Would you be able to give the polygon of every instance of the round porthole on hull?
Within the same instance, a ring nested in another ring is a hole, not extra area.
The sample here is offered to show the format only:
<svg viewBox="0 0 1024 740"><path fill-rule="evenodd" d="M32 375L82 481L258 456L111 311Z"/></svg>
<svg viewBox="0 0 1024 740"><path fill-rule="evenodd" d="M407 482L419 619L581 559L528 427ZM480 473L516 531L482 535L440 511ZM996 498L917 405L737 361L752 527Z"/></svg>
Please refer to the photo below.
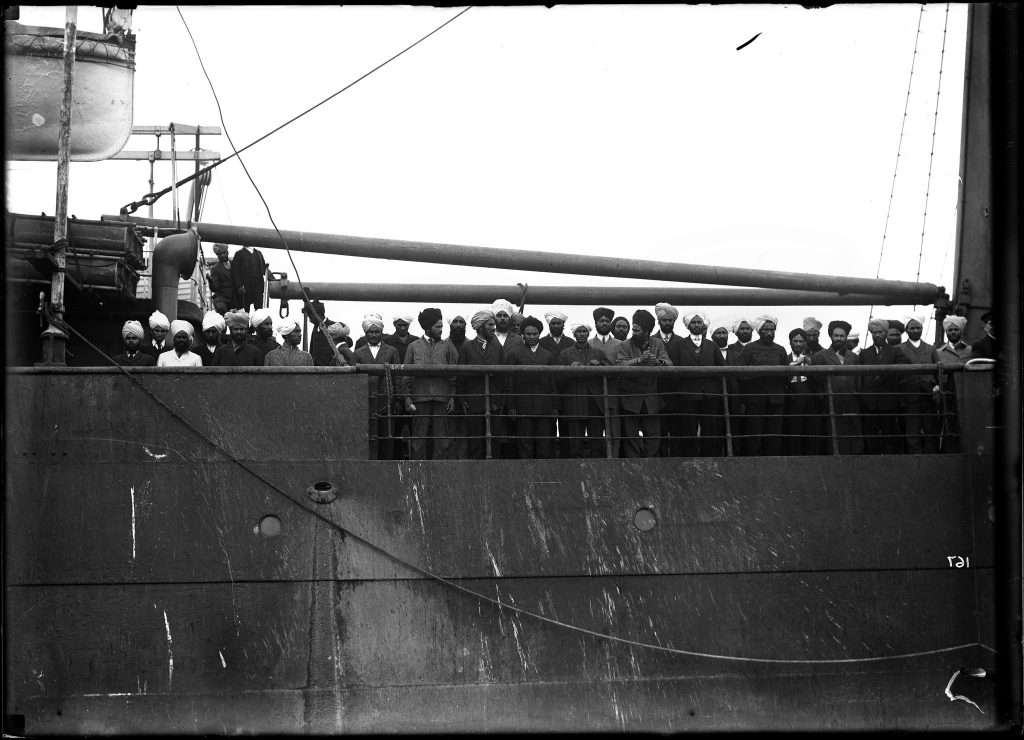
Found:
<svg viewBox="0 0 1024 740"><path fill-rule="evenodd" d="M657 524L657 520L653 510L646 507L642 507L637 509L633 516L633 522L637 529L642 532L647 532L652 530Z"/></svg>

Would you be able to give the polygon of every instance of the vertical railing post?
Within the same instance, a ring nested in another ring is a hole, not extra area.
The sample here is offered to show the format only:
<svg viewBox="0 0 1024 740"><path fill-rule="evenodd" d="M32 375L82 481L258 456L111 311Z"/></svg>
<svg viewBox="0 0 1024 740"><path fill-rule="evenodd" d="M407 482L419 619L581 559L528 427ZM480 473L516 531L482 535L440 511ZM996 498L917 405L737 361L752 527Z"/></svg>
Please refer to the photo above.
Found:
<svg viewBox="0 0 1024 740"><path fill-rule="evenodd" d="M605 436L606 458L612 458L612 433L610 409L610 403L608 389L608 375L602 376L603 386L604 415L605 419Z"/></svg>
<svg viewBox="0 0 1024 740"><path fill-rule="evenodd" d="M727 378L724 376L721 377L722 387L722 393L724 417L724 428L726 447L726 452L729 457L734 456L733 447L733 442L731 428L731 420L729 410L729 402Z"/></svg>
<svg viewBox="0 0 1024 740"><path fill-rule="evenodd" d="M945 444L950 437L950 426L948 420L948 407L945 389L946 385L946 378L941 364L938 369L939 403L940 422L939 427L939 438L937 441L940 451L947 452L949 445Z"/></svg>
<svg viewBox="0 0 1024 740"><path fill-rule="evenodd" d="M484 412L485 418L485 440L486 444L485 455L488 460L492 459L491 434L491 413L489 373L484 375L484 394L485 408Z"/></svg>
<svg viewBox="0 0 1024 740"><path fill-rule="evenodd" d="M839 449L836 417L831 375L826 375L826 383L831 433L833 448L833 455L840 455Z"/></svg>

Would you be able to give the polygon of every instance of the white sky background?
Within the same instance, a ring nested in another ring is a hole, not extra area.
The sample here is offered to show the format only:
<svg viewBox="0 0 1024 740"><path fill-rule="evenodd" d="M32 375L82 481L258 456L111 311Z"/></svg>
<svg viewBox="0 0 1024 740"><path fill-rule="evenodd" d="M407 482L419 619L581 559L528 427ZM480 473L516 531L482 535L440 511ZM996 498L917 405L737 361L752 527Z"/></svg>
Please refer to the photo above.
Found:
<svg viewBox="0 0 1024 740"><path fill-rule="evenodd" d="M840 5L811 11L796 5L478 7L356 86L242 155L281 229L839 275L874 278L877 271L921 5ZM459 8L345 6L289 8L181 6L220 99L228 131L239 148L339 89L456 14ZM925 5L881 275L884 279L916 280L947 5ZM140 6L136 12L135 125L219 124L217 109L184 27L173 7ZM950 5L920 280L952 288L967 5ZM657 285L647 281L408 263L292 252L302 278L310 282ZM141 197L148 189L148 162L73 163L69 212L93 220ZM236 159L214 170L203 221L269 228L269 218ZM56 163L8 162L7 208L16 213L53 213ZM848 320L865 335L868 307L771 307L780 320L779 341L807 315ZM327 315L357 328L364 311L419 313L423 304L327 303ZM20 23L62 27L63 7L22 7ZM79 28L101 31L100 8L81 6ZM272 270L295 274L283 251L263 250ZM231 154L226 136L204 138L204 147ZM157 164L157 189L171 184L170 163ZM710 307L711 319L740 316L740 308ZM152 149L154 137L132 137L126 149ZM156 204L156 218L171 218L170 193ZM468 317L479 305L433 304ZM882 318L903 317L908 306L876 309ZM567 307L567 314L590 317L591 307ZM530 304L526 313L539 316L549 307ZM636 306L611 306L628 318Z"/></svg>

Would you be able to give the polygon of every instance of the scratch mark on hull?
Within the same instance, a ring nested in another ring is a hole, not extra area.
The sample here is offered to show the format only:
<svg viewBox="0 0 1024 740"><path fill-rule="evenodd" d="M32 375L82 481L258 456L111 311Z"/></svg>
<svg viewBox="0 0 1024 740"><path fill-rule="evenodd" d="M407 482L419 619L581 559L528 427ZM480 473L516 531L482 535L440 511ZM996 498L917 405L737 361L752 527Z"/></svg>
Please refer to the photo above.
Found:
<svg viewBox="0 0 1024 740"><path fill-rule="evenodd" d="M168 689L171 689L173 681L173 645L169 622L166 610L164 610L163 613L166 633L168 654Z"/></svg>
<svg viewBox="0 0 1024 740"><path fill-rule="evenodd" d="M131 505L132 509L131 514L131 524L132 546L132 559L136 560L136 523L135 506L134 489L133 485L130 489Z"/></svg>

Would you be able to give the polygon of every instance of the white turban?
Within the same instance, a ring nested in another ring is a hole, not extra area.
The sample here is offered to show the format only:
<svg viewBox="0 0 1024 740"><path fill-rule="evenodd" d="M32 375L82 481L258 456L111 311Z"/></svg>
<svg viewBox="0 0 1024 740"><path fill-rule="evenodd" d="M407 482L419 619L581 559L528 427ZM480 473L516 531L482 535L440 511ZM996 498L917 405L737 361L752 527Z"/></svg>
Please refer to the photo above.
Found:
<svg viewBox="0 0 1024 740"><path fill-rule="evenodd" d="M967 319L968 318L960 316L948 316L943 321L943 330L945 330L951 326L957 326L962 333L966 327Z"/></svg>
<svg viewBox="0 0 1024 740"><path fill-rule="evenodd" d="M149 318L149 328L157 328L170 329L170 322L166 315L158 311L154 311Z"/></svg>
<svg viewBox="0 0 1024 740"><path fill-rule="evenodd" d="M860 340L860 336L859 331L851 331L847 336L848 341L856 339Z"/></svg>
<svg viewBox="0 0 1024 740"><path fill-rule="evenodd" d="M802 327L805 331L816 330L820 330L822 327L822 322L813 317L808 317L803 319Z"/></svg>
<svg viewBox="0 0 1024 740"><path fill-rule="evenodd" d="M329 325L326 330L328 335L332 340L337 341L349 334L349 330L348 326L341 322L336 322ZM365 330L368 322L364 321L363 325ZM383 328L383 322L376 324ZM375 325L371 323L370 326Z"/></svg>
<svg viewBox="0 0 1024 740"><path fill-rule="evenodd" d="M250 326L254 328L265 322L268 319L272 319L272 311L268 308L261 308L253 311L250 317Z"/></svg>
<svg viewBox="0 0 1024 740"><path fill-rule="evenodd" d="M144 335L143 327L139 321L129 320L123 326L121 332L122 338L132 335L136 336L141 339Z"/></svg>
<svg viewBox="0 0 1024 740"><path fill-rule="evenodd" d="M745 323L753 328L753 325L748 319L741 317L734 322L731 327L732 334L736 334L741 325Z"/></svg>
<svg viewBox="0 0 1024 740"><path fill-rule="evenodd" d="M278 325L276 329L277 333L283 337L286 337L299 327L298 323L292 319L283 319Z"/></svg>
<svg viewBox="0 0 1024 740"><path fill-rule="evenodd" d="M194 328L190 322L182 320L177 320L170 322L170 331L172 338L178 333L183 331L188 335L191 340L194 336Z"/></svg>
<svg viewBox="0 0 1024 740"><path fill-rule="evenodd" d="M383 330L384 326L383 318L379 314L373 313L364 314L363 320L361 325L364 332L368 331L370 327L376 326Z"/></svg>
<svg viewBox="0 0 1024 740"><path fill-rule="evenodd" d="M655 305L655 315L657 319L668 318L674 320L678 319L679 315L679 311L671 305L667 303L659 303Z"/></svg>
<svg viewBox="0 0 1024 740"><path fill-rule="evenodd" d="M510 318L514 310L513 305L508 301L504 299L498 299L491 305L491 311L496 315L502 312L506 313Z"/></svg>
<svg viewBox="0 0 1024 740"><path fill-rule="evenodd" d="M720 329L724 329L727 333L730 328L729 324L723 322L723 321L716 319L716 322L707 322L709 327L714 327L710 329L710 333L712 334Z"/></svg>
<svg viewBox="0 0 1024 740"><path fill-rule="evenodd" d="M554 319L560 320L564 322L568 319L568 315L560 311L555 310L544 313L545 322L550 323Z"/></svg>
<svg viewBox="0 0 1024 740"><path fill-rule="evenodd" d="M705 325L708 325L709 321L707 311L703 309L693 309L691 313L683 314L682 319L684 325L688 326L691 320L695 317L700 317Z"/></svg>
<svg viewBox="0 0 1024 740"><path fill-rule="evenodd" d="M587 328L588 334L593 331L593 327L591 325L588 321L584 319L575 321L569 324L570 333L574 335L577 328L582 328L580 327Z"/></svg>
<svg viewBox="0 0 1024 740"><path fill-rule="evenodd" d="M204 331L210 328L216 328L222 332L225 330L226 326L224 318L216 311L207 311L204 315L202 323L202 329Z"/></svg>
<svg viewBox="0 0 1024 740"><path fill-rule="evenodd" d="M777 330L778 326L778 319L776 316L768 314L762 314L753 320L752 327L758 333L765 323L770 322L774 324Z"/></svg>
<svg viewBox="0 0 1024 740"><path fill-rule="evenodd" d="M456 315L449 319L447 323L448 323L450 326L453 321L457 319L461 319L464 323L465 322L465 318L464 317L460 315Z"/></svg>
<svg viewBox="0 0 1024 740"><path fill-rule="evenodd" d="M405 314L395 314L393 317L393 322L401 320L410 325L412 325L415 319L412 314L407 313Z"/></svg>
<svg viewBox="0 0 1024 740"><path fill-rule="evenodd" d="M924 315L920 314L910 315L906 317L905 324L909 328L910 322L915 322L923 328L925 320Z"/></svg>
<svg viewBox="0 0 1024 740"><path fill-rule="evenodd" d="M490 320L494 320L494 313L488 310L483 310L475 312L471 319L471 325L474 330L478 329L486 324Z"/></svg>
<svg viewBox="0 0 1024 740"><path fill-rule="evenodd" d="M870 331L874 329L880 329L884 331L888 331L889 326L889 322L886 320L875 318L871 318L868 323L868 330Z"/></svg>

